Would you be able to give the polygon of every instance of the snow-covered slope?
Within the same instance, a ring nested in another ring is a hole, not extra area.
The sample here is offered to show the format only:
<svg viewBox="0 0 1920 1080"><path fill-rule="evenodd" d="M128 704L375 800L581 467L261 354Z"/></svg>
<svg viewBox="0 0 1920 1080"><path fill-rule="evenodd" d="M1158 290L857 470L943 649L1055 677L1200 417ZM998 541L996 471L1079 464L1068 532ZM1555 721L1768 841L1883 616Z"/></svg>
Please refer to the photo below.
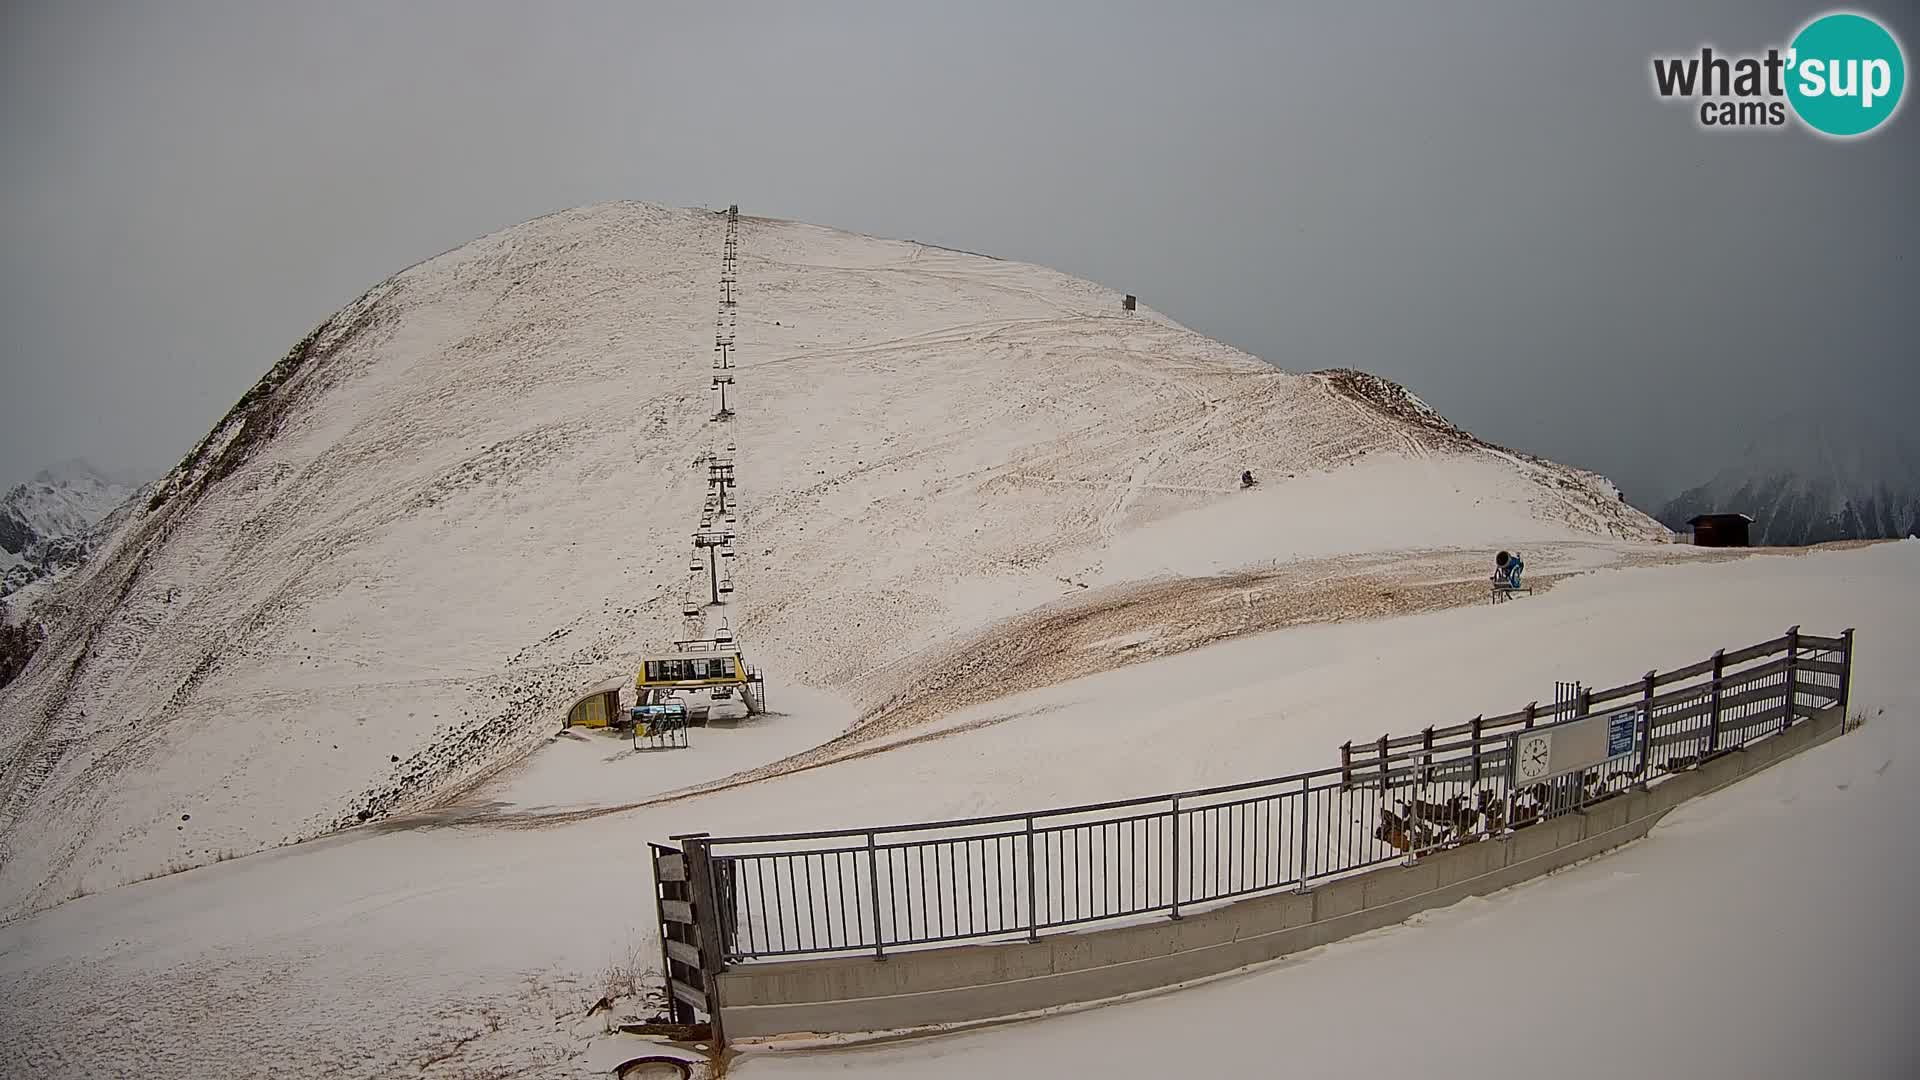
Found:
<svg viewBox="0 0 1920 1080"><path fill-rule="evenodd" d="M134 475L109 473L76 458L41 471L0 498L0 596L7 596L34 582L68 572L82 561L99 539L98 528L139 489L142 480Z"/></svg>
<svg viewBox="0 0 1920 1080"><path fill-rule="evenodd" d="M1851 707L1868 722L1843 738L1676 812L1646 841L1517 889L1280 962L1254 977L1063 1018L823 1057L752 1055L733 1061L727 1076L1167 1076L1349 1076L1357 1044L1373 1039L1382 1066L1419 1077L1533 1076L1550 1057L1554 1076L1756 1077L1911 1076L1915 957L1910 910L1919 871L1905 853L1920 806L1920 669L1908 659L1920 626L1920 541L1591 572L1527 601L1299 627L1231 641L994 703L944 737L698 797L534 827L399 821L80 898L0 928L0 1063L34 1079L251 1080L260 1077L596 1080L658 1044L603 1035L609 1014L587 1008L619 982L614 1021L650 1015L626 987L625 972L660 964L645 841L698 830L724 835L1008 813L1255 779L1335 763L1342 739L1460 721L1550 695L1556 678L1610 686L1801 624L1810 633L1858 627ZM746 733L701 730L691 751L625 757L631 785ZM606 758L617 739L554 746ZM1597 1015L1618 1030L1631 1038L1595 1038Z"/></svg>
<svg viewBox="0 0 1920 1080"><path fill-rule="evenodd" d="M1755 544L1798 545L1850 539L1900 538L1920 533L1920 442L1908 430L1870 419L1821 413L1802 413L1776 418L1745 448L1739 463L1723 470L1707 483L1683 492L1660 510L1660 520L1677 530L1687 529L1690 518L1703 513L1738 512L1753 516L1752 539Z"/></svg>
<svg viewBox="0 0 1920 1080"><path fill-rule="evenodd" d="M1086 588L1327 551L1492 545L1570 537L1665 538L1602 479L1475 442L1389 383L1348 373L1288 374L1146 312L1122 312L1119 294L1045 269L788 222L742 218L734 420L712 423L711 359L724 217L628 202L559 213L486 237L385 280L301 340L116 530L109 546L42 603L51 636L0 701L0 913L421 806L544 740L578 691L630 671L637 655L684 633L680 607L693 594L685 544L705 491L702 452L737 443L741 514L732 623L775 684L824 686L868 706L888 699L899 660ZM1188 539L1178 559L1144 558L1127 537L1156 524ZM1254 493L1234 490L1242 468L1262 479Z"/></svg>

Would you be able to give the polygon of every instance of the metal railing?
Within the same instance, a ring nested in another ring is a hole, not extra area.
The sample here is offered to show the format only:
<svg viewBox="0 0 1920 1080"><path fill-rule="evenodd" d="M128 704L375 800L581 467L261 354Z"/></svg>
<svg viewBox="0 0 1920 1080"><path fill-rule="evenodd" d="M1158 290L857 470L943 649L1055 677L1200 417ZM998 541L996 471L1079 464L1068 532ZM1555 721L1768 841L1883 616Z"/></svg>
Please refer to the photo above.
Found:
<svg viewBox="0 0 1920 1080"><path fill-rule="evenodd" d="M1801 635L1795 627L1786 636L1607 690L1587 691L1545 712L1533 705L1506 716L1343 748L1340 767L1180 793L1023 813L859 829L686 839L702 847L709 870L723 961L909 948L962 940L1028 937L1065 927L1189 911L1247 895L1309 885L1442 848L1492 838L1617 795L1776 733L1819 709L1846 702L1853 631L1834 639ZM1583 721L1611 701L1609 714L1632 745L1599 763L1533 783L1514 782L1516 748L1526 736Z"/></svg>

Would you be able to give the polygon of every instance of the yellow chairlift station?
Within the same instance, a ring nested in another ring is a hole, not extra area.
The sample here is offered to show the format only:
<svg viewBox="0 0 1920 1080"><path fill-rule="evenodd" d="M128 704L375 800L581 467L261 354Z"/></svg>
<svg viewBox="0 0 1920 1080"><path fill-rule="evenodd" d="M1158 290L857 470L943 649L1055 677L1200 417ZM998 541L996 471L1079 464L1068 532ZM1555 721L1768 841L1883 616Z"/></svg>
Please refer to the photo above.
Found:
<svg viewBox="0 0 1920 1080"><path fill-rule="evenodd" d="M693 689L741 684L745 682L745 664L738 652L714 649L710 650L687 650L647 657L642 660L635 684L637 689Z"/></svg>
<svg viewBox="0 0 1920 1080"><path fill-rule="evenodd" d="M658 695L653 692L730 688L738 688L752 711L761 711L763 699L762 678L758 670L747 663L738 645L729 639L676 641L674 651L646 656L641 661L634 683L640 701L649 702Z"/></svg>

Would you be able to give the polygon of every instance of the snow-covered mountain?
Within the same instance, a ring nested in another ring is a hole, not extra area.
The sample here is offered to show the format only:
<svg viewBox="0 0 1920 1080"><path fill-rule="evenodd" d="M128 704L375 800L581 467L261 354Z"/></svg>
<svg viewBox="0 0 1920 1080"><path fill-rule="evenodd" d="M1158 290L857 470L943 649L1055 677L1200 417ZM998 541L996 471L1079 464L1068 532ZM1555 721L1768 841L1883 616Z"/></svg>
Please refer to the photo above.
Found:
<svg viewBox="0 0 1920 1080"><path fill-rule="evenodd" d="M66 573L80 564L100 539L103 523L138 491L143 479L133 474L107 472L76 458L44 469L0 498L0 597L10 594L36 581Z"/></svg>
<svg viewBox="0 0 1920 1080"><path fill-rule="evenodd" d="M1739 512L1753 517L1752 542L1767 545L1802 545L1836 540L1894 538L1920 534L1920 439L1898 426L1866 417L1803 413L1778 418L1766 424L1745 449L1738 464L1725 468L1708 482L1683 492L1660 510L1659 519L1676 530L1686 530L1690 519L1702 513Z"/></svg>
<svg viewBox="0 0 1920 1080"><path fill-rule="evenodd" d="M912 659L1021 615L1108 588L1354 550L1479 549L1564 539L1663 540L1667 533L1599 477L1479 442L1388 381L1350 372L1288 373L1145 311L1123 311L1120 293L1043 268L773 219L740 218L737 309L719 307L723 215L622 202L550 215L472 242L385 280L299 341L177 467L134 504L98 554L38 603L49 637L0 699L0 914L427 805L545 742L578 693L632 672L636 656L687 635L682 607L705 592L690 569L688 540L706 492L706 453L736 445L738 535L729 618L775 689L804 683L870 707L900 692ZM714 422L715 311L736 336L730 421ZM1243 468L1261 479L1254 492L1236 490Z"/></svg>

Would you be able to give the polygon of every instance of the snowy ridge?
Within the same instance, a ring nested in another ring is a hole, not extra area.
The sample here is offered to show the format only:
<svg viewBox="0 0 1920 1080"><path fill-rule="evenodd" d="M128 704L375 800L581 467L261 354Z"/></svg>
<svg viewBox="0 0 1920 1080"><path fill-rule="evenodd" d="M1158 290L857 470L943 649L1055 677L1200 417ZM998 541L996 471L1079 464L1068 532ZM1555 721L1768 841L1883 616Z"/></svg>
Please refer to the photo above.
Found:
<svg viewBox="0 0 1920 1080"><path fill-rule="evenodd" d="M721 252L722 216L625 202L554 214L483 238L395 275L296 344L116 530L107 548L42 602L50 637L0 703L0 912L11 914L171 868L197 865L431 804L544 742L573 698L676 636L689 579L685 530L701 504L705 472L692 466L711 417L711 269ZM927 650L1086 589L1344 551L1665 534L1595 477L1479 444L1390 383L1285 373L1147 312L1123 313L1119 293L1042 268L743 215L734 432L755 491L739 526L735 627L773 683L824 688L871 706L891 699ZM1426 521L1425 530L1382 531L1381 520ZM1243 467L1262 479L1254 493L1234 490Z"/></svg>
<svg viewBox="0 0 1920 1080"><path fill-rule="evenodd" d="M1639 510L1627 505L1616 486L1600 475L1489 443L1458 427L1406 388L1383 377L1350 369L1330 369L1314 373L1335 389L1395 422L1408 440L1410 452L1419 454L1430 450L1459 453L1477 453L1506 461L1535 484L1534 514L1544 519L1567 521L1582 530L1616 538L1667 542L1671 535Z"/></svg>

